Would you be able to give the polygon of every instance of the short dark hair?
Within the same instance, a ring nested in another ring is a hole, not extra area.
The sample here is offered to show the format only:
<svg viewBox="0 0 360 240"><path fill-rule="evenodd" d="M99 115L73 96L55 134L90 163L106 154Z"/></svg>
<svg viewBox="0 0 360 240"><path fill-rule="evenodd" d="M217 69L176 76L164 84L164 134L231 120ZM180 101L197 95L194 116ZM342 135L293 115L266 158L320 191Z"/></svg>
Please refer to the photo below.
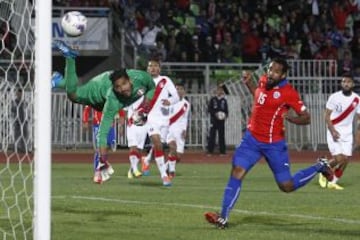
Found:
<svg viewBox="0 0 360 240"><path fill-rule="evenodd" d="M353 77L351 73L349 72L345 72L342 74L342 78L349 78L353 80Z"/></svg>
<svg viewBox="0 0 360 240"><path fill-rule="evenodd" d="M283 72L286 73L287 73L287 72L289 68L289 66L286 60L282 58L277 57L275 58L274 59L273 57L272 62L275 62L283 66Z"/></svg>
<svg viewBox="0 0 360 240"><path fill-rule="evenodd" d="M180 86L185 88L185 86L184 82L180 81L178 82L177 83L176 81L175 86Z"/></svg>
<svg viewBox="0 0 360 240"><path fill-rule="evenodd" d="M155 62L159 64L159 66L161 66L161 62L159 57L155 56L151 56L153 57L149 58L148 62Z"/></svg>
<svg viewBox="0 0 360 240"><path fill-rule="evenodd" d="M129 77L127 73L125 68L122 69L114 70L110 75L109 77L113 84L117 79L118 79L123 77L129 79Z"/></svg>

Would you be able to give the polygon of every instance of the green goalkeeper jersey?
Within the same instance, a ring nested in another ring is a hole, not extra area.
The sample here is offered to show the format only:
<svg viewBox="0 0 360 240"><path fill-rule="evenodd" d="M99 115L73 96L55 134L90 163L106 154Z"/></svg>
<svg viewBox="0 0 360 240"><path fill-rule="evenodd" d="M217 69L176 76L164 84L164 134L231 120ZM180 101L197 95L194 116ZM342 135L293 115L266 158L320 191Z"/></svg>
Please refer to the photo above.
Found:
<svg viewBox="0 0 360 240"><path fill-rule="evenodd" d="M144 71L138 70L130 69L126 71L132 83L132 92L130 97L126 97L119 95L114 92L110 78L111 71L105 72L96 76L84 85L77 88L76 93L78 103L90 105L97 110L102 111L103 114L97 137L97 142L99 147L107 147L107 136L113 122L115 116L119 110L130 105L144 95L146 99L151 99L153 96L155 88L155 84L150 74Z"/></svg>

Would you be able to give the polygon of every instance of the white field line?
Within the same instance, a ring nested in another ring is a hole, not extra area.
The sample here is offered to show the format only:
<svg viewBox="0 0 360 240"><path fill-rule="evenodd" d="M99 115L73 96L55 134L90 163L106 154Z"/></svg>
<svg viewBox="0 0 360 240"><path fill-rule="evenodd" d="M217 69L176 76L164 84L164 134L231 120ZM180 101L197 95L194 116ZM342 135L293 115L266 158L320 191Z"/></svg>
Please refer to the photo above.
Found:
<svg viewBox="0 0 360 240"><path fill-rule="evenodd" d="M111 202L118 203L132 204L139 205L139 204L144 205L169 206L201 209L216 210L220 209L218 207L192 204L174 203L151 202L145 201L139 201L119 199L107 198L94 197L80 196L54 196L51 198L58 199L66 199L70 198L75 199L95 201ZM279 217L286 217L315 220L322 221L329 221L343 223L351 224L360 225L360 220L347 219L341 218L331 218L311 215L297 214L281 214L263 211L259 212L255 211L241 210L237 209L233 209L232 212L245 214L250 215L261 215Z"/></svg>

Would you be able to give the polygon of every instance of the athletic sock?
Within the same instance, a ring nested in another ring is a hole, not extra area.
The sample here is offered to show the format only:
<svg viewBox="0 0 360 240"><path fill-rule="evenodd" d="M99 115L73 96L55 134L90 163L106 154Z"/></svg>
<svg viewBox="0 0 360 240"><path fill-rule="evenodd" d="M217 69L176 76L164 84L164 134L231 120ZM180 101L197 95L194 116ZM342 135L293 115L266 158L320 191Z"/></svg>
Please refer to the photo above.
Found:
<svg viewBox="0 0 360 240"><path fill-rule="evenodd" d="M176 170L176 165L177 157L175 156L170 155L168 158L168 168L169 172L175 172Z"/></svg>
<svg viewBox="0 0 360 240"><path fill-rule="evenodd" d="M163 151L158 151L154 149L154 154L156 163L160 173L161 177L162 178L167 176L166 169L166 167L164 155Z"/></svg>
<svg viewBox="0 0 360 240"><path fill-rule="evenodd" d="M130 151L129 155L129 159L131 167L131 168L133 171L134 172L139 171L138 168L139 158L140 154L138 152L134 151Z"/></svg>
<svg viewBox="0 0 360 240"><path fill-rule="evenodd" d="M225 219L228 219L230 212L237 200L240 194L242 184L242 180L237 179L232 176L230 176L230 178L224 191L223 200L222 204L221 217Z"/></svg>
<svg viewBox="0 0 360 240"><path fill-rule="evenodd" d="M317 165L317 164L314 165L304 169L300 170L293 175L294 190L295 190L305 185L313 179L318 173L319 169Z"/></svg>
<svg viewBox="0 0 360 240"><path fill-rule="evenodd" d="M336 184L339 179L339 178L335 176L337 175L334 175L332 181L331 179L331 183L332 183Z"/></svg>
<svg viewBox="0 0 360 240"><path fill-rule="evenodd" d="M342 177L341 176L343 175L343 170L338 168L336 170L335 168L334 174L338 179Z"/></svg>
<svg viewBox="0 0 360 240"><path fill-rule="evenodd" d="M97 151L95 151L93 161L94 167L94 171L96 171L96 169L99 163L99 152Z"/></svg>
<svg viewBox="0 0 360 240"><path fill-rule="evenodd" d="M75 93L77 89L78 83L78 78L76 72L75 59L71 58L66 58L66 61L65 74L64 78L66 82L66 92L69 93Z"/></svg>
<svg viewBox="0 0 360 240"><path fill-rule="evenodd" d="M149 165L153 154L153 146L148 153L144 158L144 162L148 165Z"/></svg>

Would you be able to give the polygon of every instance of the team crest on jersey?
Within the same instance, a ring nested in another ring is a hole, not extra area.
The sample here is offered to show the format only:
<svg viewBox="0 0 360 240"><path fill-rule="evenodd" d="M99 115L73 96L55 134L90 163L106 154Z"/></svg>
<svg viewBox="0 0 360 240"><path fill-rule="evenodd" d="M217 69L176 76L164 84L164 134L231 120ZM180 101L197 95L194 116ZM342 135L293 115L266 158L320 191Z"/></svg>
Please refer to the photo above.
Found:
<svg viewBox="0 0 360 240"><path fill-rule="evenodd" d="M276 99L280 98L281 95L280 92L276 91L273 93L273 98Z"/></svg>
<svg viewBox="0 0 360 240"><path fill-rule="evenodd" d="M137 90L137 95L139 96L143 96L145 92L145 90L141 88Z"/></svg>

